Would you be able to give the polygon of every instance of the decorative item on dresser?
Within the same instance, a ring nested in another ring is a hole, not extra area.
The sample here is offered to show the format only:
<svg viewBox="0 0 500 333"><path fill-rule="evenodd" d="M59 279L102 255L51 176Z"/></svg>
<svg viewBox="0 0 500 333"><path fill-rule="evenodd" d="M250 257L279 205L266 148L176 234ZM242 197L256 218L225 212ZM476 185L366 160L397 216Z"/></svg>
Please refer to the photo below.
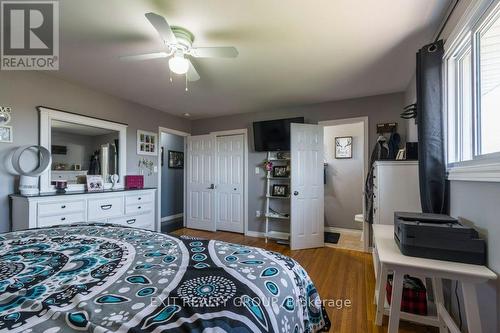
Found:
<svg viewBox="0 0 500 333"><path fill-rule="evenodd" d="M93 192L70 192L65 194L47 193L34 196L26 196L15 194L9 196L12 202L12 230L18 230L64 224L84 222L105 222L153 230L157 230L155 216L156 209L155 200L156 188L137 190L125 190Z"/></svg>
<svg viewBox="0 0 500 333"><path fill-rule="evenodd" d="M129 175L125 176L125 188L128 189L142 189L144 186L144 176L142 175Z"/></svg>

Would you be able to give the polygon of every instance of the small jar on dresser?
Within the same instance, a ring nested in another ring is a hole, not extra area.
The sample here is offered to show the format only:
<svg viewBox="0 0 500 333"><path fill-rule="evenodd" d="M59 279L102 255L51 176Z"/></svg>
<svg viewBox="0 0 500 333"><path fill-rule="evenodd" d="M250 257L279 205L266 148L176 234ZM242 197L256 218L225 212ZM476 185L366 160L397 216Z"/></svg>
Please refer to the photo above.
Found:
<svg viewBox="0 0 500 333"><path fill-rule="evenodd" d="M100 192L68 192L63 194L51 193L43 193L33 196L25 196L18 194L10 195L12 222L12 231L64 224L87 222L101 222L118 224L157 231L156 214L156 189L151 188L132 190L112 190Z"/></svg>

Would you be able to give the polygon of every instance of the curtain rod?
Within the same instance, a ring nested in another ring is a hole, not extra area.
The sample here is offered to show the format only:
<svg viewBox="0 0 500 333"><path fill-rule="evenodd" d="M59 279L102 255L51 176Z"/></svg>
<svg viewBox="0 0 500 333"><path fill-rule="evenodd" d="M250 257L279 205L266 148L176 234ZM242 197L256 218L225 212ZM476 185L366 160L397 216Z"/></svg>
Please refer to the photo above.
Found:
<svg viewBox="0 0 500 333"><path fill-rule="evenodd" d="M435 43L438 41L448 22L458 4L460 0L456 0L455 3L448 14L435 39L434 42Z"/></svg>

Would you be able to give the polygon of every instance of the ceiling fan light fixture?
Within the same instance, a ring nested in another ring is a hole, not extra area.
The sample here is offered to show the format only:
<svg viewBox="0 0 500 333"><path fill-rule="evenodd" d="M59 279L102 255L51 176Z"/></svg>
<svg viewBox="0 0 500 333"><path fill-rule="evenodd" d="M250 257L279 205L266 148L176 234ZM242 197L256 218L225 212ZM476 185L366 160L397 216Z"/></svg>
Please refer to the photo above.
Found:
<svg viewBox="0 0 500 333"><path fill-rule="evenodd" d="M169 67L172 72L179 75L186 74L189 68L189 61L182 56L175 55L169 59Z"/></svg>

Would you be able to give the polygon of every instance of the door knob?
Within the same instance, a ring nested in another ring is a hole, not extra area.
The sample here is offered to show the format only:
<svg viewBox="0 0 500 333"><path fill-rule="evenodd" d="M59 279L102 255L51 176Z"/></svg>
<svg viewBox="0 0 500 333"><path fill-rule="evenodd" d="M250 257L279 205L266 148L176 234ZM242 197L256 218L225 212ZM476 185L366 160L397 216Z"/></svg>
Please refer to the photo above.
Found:
<svg viewBox="0 0 500 333"><path fill-rule="evenodd" d="M215 189L215 184L211 184L209 188L208 186L208 189Z"/></svg>
<svg viewBox="0 0 500 333"><path fill-rule="evenodd" d="M299 192L298 191L294 191L293 195L294 194L296 196L300 195L299 194Z"/></svg>

